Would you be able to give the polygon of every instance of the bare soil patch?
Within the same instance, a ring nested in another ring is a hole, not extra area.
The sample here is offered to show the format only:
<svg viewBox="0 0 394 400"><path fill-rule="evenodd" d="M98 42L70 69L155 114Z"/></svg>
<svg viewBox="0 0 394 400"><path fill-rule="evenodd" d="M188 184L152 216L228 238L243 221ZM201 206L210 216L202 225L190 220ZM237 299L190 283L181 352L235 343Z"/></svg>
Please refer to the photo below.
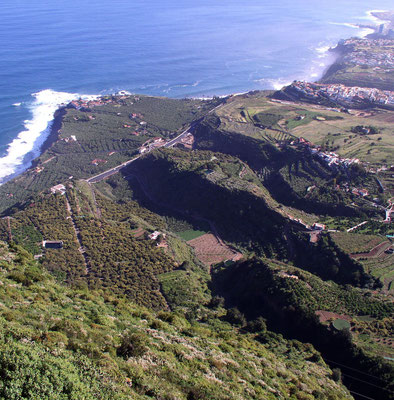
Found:
<svg viewBox="0 0 394 400"><path fill-rule="evenodd" d="M314 313L319 317L320 322L323 323L329 320L334 319L332 320L339 319L345 320L350 322L353 319L349 316L345 315L341 315L333 312L319 310Z"/></svg>
<svg viewBox="0 0 394 400"><path fill-rule="evenodd" d="M136 238L138 238L142 237L145 233L146 231L142 228L140 227L132 231L132 235Z"/></svg>
<svg viewBox="0 0 394 400"><path fill-rule="evenodd" d="M237 252L218 240L216 236L210 233L208 233L197 238L191 240L186 243L190 244L194 248L197 256L203 263L209 266L223 261L231 260L235 261L242 258L242 254Z"/></svg>

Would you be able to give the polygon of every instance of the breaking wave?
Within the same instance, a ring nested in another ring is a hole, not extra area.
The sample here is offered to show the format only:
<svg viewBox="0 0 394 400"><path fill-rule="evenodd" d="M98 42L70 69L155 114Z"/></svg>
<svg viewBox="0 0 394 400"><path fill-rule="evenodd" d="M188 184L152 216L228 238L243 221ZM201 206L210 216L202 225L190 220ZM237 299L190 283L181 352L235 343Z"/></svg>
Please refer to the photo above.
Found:
<svg viewBox="0 0 394 400"><path fill-rule="evenodd" d="M24 121L24 130L20 132L16 138L9 144L5 155L0 158L0 185L22 172L31 166L32 160L38 156L42 145L48 137L53 123L54 115L57 109L75 99L82 98L95 98L98 96L92 96L82 95L75 93L58 92L50 89L31 94L34 100L28 107L32 114L32 118Z"/></svg>

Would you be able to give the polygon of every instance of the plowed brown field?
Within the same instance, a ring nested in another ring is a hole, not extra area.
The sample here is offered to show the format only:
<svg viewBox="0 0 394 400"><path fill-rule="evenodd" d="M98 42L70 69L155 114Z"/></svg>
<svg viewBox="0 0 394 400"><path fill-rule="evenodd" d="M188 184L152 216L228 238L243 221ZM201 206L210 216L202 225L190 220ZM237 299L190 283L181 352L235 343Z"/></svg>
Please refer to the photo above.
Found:
<svg viewBox="0 0 394 400"><path fill-rule="evenodd" d="M209 266L220 262L228 260L232 260L236 261L242 258L242 254L237 252L218 240L215 235L209 233L201 236L188 242L195 250L197 257L205 264Z"/></svg>

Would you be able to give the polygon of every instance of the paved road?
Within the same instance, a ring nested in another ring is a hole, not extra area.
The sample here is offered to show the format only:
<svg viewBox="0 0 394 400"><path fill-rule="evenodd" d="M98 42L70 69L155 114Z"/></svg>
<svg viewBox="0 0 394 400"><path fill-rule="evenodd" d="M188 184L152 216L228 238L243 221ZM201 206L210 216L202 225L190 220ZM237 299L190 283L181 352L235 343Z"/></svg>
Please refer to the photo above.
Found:
<svg viewBox="0 0 394 400"><path fill-rule="evenodd" d="M141 157L141 155L139 155L121 164L113 168L103 172L97 175L86 180L89 183L96 183L104 179L117 173L123 168Z"/></svg>

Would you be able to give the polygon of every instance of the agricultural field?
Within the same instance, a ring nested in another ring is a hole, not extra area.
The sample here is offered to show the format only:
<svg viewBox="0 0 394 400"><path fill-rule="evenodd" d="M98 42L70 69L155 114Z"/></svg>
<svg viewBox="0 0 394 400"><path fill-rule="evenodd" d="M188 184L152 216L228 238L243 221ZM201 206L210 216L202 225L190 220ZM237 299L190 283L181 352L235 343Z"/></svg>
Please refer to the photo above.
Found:
<svg viewBox="0 0 394 400"><path fill-rule="evenodd" d="M67 108L58 114L50 137L43 147L41 156L34 161L35 165L20 176L2 185L0 189L0 212L29 197L60 183L64 183L71 176L75 179L85 179L118 165L134 157L143 143L156 137L170 138L191 122L200 118L222 101L217 99L204 101L189 99L179 100L145 96L130 96L125 98L115 97L109 98L109 103L87 109L82 109Z"/></svg>
<svg viewBox="0 0 394 400"><path fill-rule="evenodd" d="M394 294L394 272L393 268L394 262L394 254L387 254L383 252L377 256L371 257L360 257L355 259L363 265L365 271L366 271L380 280L384 284L383 288L389 292L389 293Z"/></svg>
<svg viewBox="0 0 394 400"><path fill-rule="evenodd" d="M177 235L183 239L183 240L188 241L198 238L203 235L207 234L207 232L198 230L185 230L187 231L178 232Z"/></svg>
<svg viewBox="0 0 394 400"><path fill-rule="evenodd" d="M336 152L341 156L347 158L358 158L363 161L373 164L394 163L394 137L393 132L394 112L389 110L377 109L369 111L353 111L346 113L320 106L302 103L295 103L268 99L261 93L254 95L237 96L230 101L217 112L221 120L221 129L239 133L259 139L264 139L269 142L290 141L298 137L302 137L315 144ZM352 132L351 128L357 126L375 126L380 133L371 135L360 135Z"/></svg>
<svg viewBox="0 0 394 400"><path fill-rule="evenodd" d="M242 255L226 245L214 235L210 233L208 233L199 237L188 241L188 244L194 248L196 255L203 263L207 265L211 265L226 261L230 259L235 260L242 258Z"/></svg>
<svg viewBox="0 0 394 400"><path fill-rule="evenodd" d="M388 249L392 248L393 244L385 236L369 235L341 232L331 233L331 236L339 247L360 263L361 263L365 271L378 279L382 282L384 290L394 294L394 273L393 269L394 261L394 254L389 254Z"/></svg>
<svg viewBox="0 0 394 400"><path fill-rule="evenodd" d="M355 316L343 315L328 311L322 311L320 310L315 312L321 323L330 326L339 331L344 330L350 332L355 343L362 348L368 353L377 355L390 359L394 359L394 341L389 332L392 328L392 323L391 318L383 318L380 322L368 315L360 316Z"/></svg>
<svg viewBox="0 0 394 400"><path fill-rule="evenodd" d="M375 247L380 244L387 241L386 237L375 235L366 235L354 233L340 232L332 232L331 236L339 247L346 252L354 254L357 253L367 253Z"/></svg>
<svg viewBox="0 0 394 400"><path fill-rule="evenodd" d="M394 235L394 228L392 224L383 223L383 217L381 217L381 220L358 218L340 217L342 218L327 216L320 216L320 222L326 225L327 229L331 230L335 230L345 232L349 229L358 225L366 221L367 223L355 229L353 232L354 233L365 235L379 236Z"/></svg>

